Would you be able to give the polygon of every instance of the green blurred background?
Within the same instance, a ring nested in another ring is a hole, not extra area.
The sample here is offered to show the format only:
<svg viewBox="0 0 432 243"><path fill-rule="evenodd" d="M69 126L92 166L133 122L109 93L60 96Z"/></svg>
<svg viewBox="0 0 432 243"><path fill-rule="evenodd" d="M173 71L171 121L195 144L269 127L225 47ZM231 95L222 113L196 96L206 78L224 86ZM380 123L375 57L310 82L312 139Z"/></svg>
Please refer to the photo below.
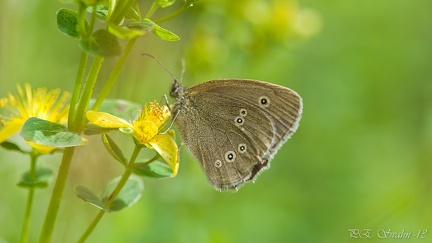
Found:
<svg viewBox="0 0 432 243"><path fill-rule="evenodd" d="M411 236L402 242L427 242L432 237L432 0L365 0L361 1L277 0L202 0L178 18L161 24L183 38L178 42L165 42L149 35L139 39L110 97L126 99L141 103L160 99L163 94L168 94L172 78L154 61L140 54L147 53L154 55L179 77L181 70L181 59L185 58L186 72L183 82L187 86L217 78L236 77L258 79L284 85L297 91L304 99L304 113L299 129L275 157L269 170L260 175L256 183L246 185L236 193L215 191L207 182L199 166L182 147L180 172L175 179L161 180L144 179L145 192L137 204L120 212L105 215L88 242L340 242L362 241L350 237L349 229L371 229L371 238L364 242L382 242L383 230L411 232ZM0 5L0 98L9 92L16 93L16 84L28 82L36 87L46 87L72 91L80 51L75 40L63 35L56 29L55 12L62 7L74 8L74 5L58 2L1 0ZM80 183L99 193L108 181L121 174L122 168L105 152L99 137L90 137L88 146L79 148L72 166L54 235L53 242L75 242L98 211L74 196L73 186ZM27 191L16 186L21 173L29 169L28 157L0 149L0 238L18 243L27 195ZM31 242L37 241L53 185L46 189L37 191L31 225ZM57 171L61 155L43 156L40 163ZM100 80L105 80L115 62L106 59ZM415 239L419 230L428 230L425 240ZM131 141L120 135L113 135L124 144ZM143 13L148 9L148 1L140 1ZM160 12L160 16L173 11L174 7ZM96 92L102 88L101 81L96 88Z"/></svg>

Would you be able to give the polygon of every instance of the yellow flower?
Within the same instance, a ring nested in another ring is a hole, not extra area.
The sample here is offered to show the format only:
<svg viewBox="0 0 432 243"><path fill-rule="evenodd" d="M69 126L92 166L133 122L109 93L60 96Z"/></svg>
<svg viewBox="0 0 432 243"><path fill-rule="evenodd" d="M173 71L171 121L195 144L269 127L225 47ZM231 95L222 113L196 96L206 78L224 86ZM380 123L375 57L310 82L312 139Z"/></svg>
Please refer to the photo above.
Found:
<svg viewBox="0 0 432 243"><path fill-rule="evenodd" d="M16 96L9 94L7 98L0 98L0 108L8 110L10 114L9 116L4 116L0 115L0 144L20 130L25 121L29 118L34 117L57 123L66 123L69 109L69 100L70 94L66 92L61 93L59 89L49 90L49 91L45 88L32 89L29 84L25 84L24 89L19 85L17 85L18 93ZM56 147L41 145L37 144L33 142L27 141L27 143L40 153L49 153Z"/></svg>
<svg viewBox="0 0 432 243"><path fill-rule="evenodd" d="M168 133L161 134L160 132L167 120L171 115L169 109L166 105L162 106L155 101L150 103L148 107L146 104L135 121L129 122L123 119L104 112L87 111L86 115L89 121L98 126L106 128L119 129L122 131L128 130L138 142L152 149L155 149L171 168L173 172L173 176L176 176L179 167L178 154L178 148L172 135Z"/></svg>

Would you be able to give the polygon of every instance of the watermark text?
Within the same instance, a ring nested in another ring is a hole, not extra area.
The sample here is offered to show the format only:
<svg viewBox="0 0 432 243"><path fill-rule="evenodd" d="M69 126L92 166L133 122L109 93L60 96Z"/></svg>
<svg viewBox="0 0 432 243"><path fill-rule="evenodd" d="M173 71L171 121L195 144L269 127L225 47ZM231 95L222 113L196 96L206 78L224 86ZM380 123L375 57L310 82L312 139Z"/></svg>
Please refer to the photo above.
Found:
<svg viewBox="0 0 432 243"><path fill-rule="evenodd" d="M396 231L397 230L387 229L371 229L367 228L363 229L359 229L351 228L352 229L348 229L349 235L350 238L361 239L397 239L425 239L427 238L428 230L426 229L420 229L412 231L408 231L404 229Z"/></svg>

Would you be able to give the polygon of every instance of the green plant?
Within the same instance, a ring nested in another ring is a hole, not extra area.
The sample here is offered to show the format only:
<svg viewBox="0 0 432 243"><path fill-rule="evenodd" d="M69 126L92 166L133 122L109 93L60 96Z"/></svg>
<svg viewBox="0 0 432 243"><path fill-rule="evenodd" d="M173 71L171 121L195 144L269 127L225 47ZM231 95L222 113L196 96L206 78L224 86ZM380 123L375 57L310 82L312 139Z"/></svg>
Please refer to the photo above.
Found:
<svg viewBox="0 0 432 243"><path fill-rule="evenodd" d="M73 91L71 95L65 92L61 97L59 90L33 89L27 84L24 89L18 86L19 96L10 95L6 98L0 100L0 108L6 108L11 112L11 116L1 116L0 143L3 148L28 154L31 161L30 170L24 174L18 185L29 189L27 208L23 225L21 241L28 242L29 222L35 189L46 187L53 176L52 170L37 166L37 160L41 155L57 152L63 153L62 159L40 236L39 242L50 242L56 223L57 216L69 170L76 146L85 145L87 140L81 134L102 134L102 140L108 152L125 167L123 175L109 183L101 197L97 196L84 186L78 185L75 190L78 197L100 209L99 213L80 238L83 243L93 230L105 212L118 211L133 204L140 198L143 188L141 180L132 175L160 178L165 177L175 177L178 167L178 149L174 139L174 132L163 130L171 114L167 106L153 102L143 107L127 101L106 99L116 81L123 66L137 39L150 33L166 41L176 41L181 38L158 24L175 17L193 5L197 0L185 0L177 10L159 19L153 19L154 14L158 9L173 6L176 0L155 0L143 16L136 0L75 0L77 10L63 8L57 11L57 26L62 33L77 40L81 49L81 55ZM136 148L127 160L121 149L107 133L112 130L119 130L131 136ZM104 83L101 91L97 96L93 93L104 59L118 57L115 65L106 81L99 80ZM31 147L30 151L24 150L16 144L5 140L20 130L21 135ZM155 151L155 156L145 161L136 160L142 148L148 148ZM124 49L121 42L126 42ZM130 124L126 120L134 120ZM167 163L158 162L158 159ZM89 124L89 120L95 124Z"/></svg>

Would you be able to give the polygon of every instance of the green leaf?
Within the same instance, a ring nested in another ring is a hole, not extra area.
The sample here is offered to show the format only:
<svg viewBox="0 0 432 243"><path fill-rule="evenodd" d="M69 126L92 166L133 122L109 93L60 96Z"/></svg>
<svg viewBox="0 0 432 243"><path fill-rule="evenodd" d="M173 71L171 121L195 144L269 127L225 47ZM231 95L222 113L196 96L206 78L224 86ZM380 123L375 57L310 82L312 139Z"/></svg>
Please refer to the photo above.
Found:
<svg viewBox="0 0 432 243"><path fill-rule="evenodd" d="M60 147L71 147L81 145L84 143L82 137L77 134L67 131L66 127L60 124L44 120L34 117L27 120L24 124L21 130L21 136L28 141L36 142L34 143L47 146Z"/></svg>
<svg viewBox="0 0 432 243"><path fill-rule="evenodd" d="M78 12L77 12L73 10L62 8L57 11L57 26L60 31L65 34L71 37L78 38L79 34L77 30L78 22Z"/></svg>
<svg viewBox="0 0 432 243"><path fill-rule="evenodd" d="M90 54L97 56L110 57L120 55L122 51L120 44L117 37L107 31L103 29L100 29L94 32L93 32L90 38L80 41L80 45L82 49Z"/></svg>
<svg viewBox="0 0 432 243"><path fill-rule="evenodd" d="M88 13L94 14L97 19L104 21L107 19L108 11L108 7L103 5L97 5L95 6L88 6L86 9Z"/></svg>
<svg viewBox="0 0 432 243"><path fill-rule="evenodd" d="M53 177L53 171L47 168L37 167L35 172L36 172L33 178L30 174L30 170L22 174L21 179L18 183L17 185L21 187L30 188L45 188L51 182Z"/></svg>
<svg viewBox="0 0 432 243"><path fill-rule="evenodd" d="M157 161L155 161L145 166L135 167L137 168L133 169L133 173L139 176L145 177L158 178L169 178L173 177L173 174L171 168L165 163ZM135 165L139 165L139 162L138 164Z"/></svg>
<svg viewBox="0 0 432 243"><path fill-rule="evenodd" d="M150 21L151 22L145 22L139 21L141 22L133 22L128 24L127 27L132 30L137 30L141 31L145 33L147 33L153 30L154 24L154 23Z"/></svg>
<svg viewBox="0 0 432 243"><path fill-rule="evenodd" d="M103 202L103 200L102 200L94 194L87 188L83 186L79 185L75 186L75 192L76 196L88 203L100 209L107 211L109 211L109 210Z"/></svg>
<svg viewBox="0 0 432 243"><path fill-rule="evenodd" d="M135 22L129 23L125 26L121 26L109 24L109 31L120 38L132 38L145 35L146 34L153 30L154 24L153 22L147 22L139 21Z"/></svg>
<svg viewBox="0 0 432 243"><path fill-rule="evenodd" d="M162 8L165 8L170 6L175 3L175 0L157 0L157 5Z"/></svg>
<svg viewBox="0 0 432 243"><path fill-rule="evenodd" d="M141 196L144 189L143 183L142 183L141 179L134 177L130 177L118 195L111 203L108 208L112 211L119 211L134 204L134 203L138 201ZM111 182L106 188L103 194L102 199L105 201L111 195L120 180L120 176Z"/></svg>
<svg viewBox="0 0 432 243"><path fill-rule="evenodd" d="M159 37L163 40L170 41L176 41L180 40L179 36L178 36L172 32L161 27L150 20L146 18L143 22L145 23L149 23L153 24L153 26L152 33Z"/></svg>
<svg viewBox="0 0 432 243"><path fill-rule="evenodd" d="M25 151L20 148L16 144L6 141L1 143L0 142L0 146L8 150L21 152L22 153L29 153Z"/></svg>
<svg viewBox="0 0 432 243"><path fill-rule="evenodd" d="M118 146L107 134L103 134L102 137L103 142L107 150L112 156L115 159L124 165L127 165L128 162L126 158Z"/></svg>
<svg viewBox="0 0 432 243"><path fill-rule="evenodd" d="M145 35L148 32L135 28L128 28L128 26L121 26L110 24L108 24L109 28L109 32L121 39L129 39Z"/></svg>

